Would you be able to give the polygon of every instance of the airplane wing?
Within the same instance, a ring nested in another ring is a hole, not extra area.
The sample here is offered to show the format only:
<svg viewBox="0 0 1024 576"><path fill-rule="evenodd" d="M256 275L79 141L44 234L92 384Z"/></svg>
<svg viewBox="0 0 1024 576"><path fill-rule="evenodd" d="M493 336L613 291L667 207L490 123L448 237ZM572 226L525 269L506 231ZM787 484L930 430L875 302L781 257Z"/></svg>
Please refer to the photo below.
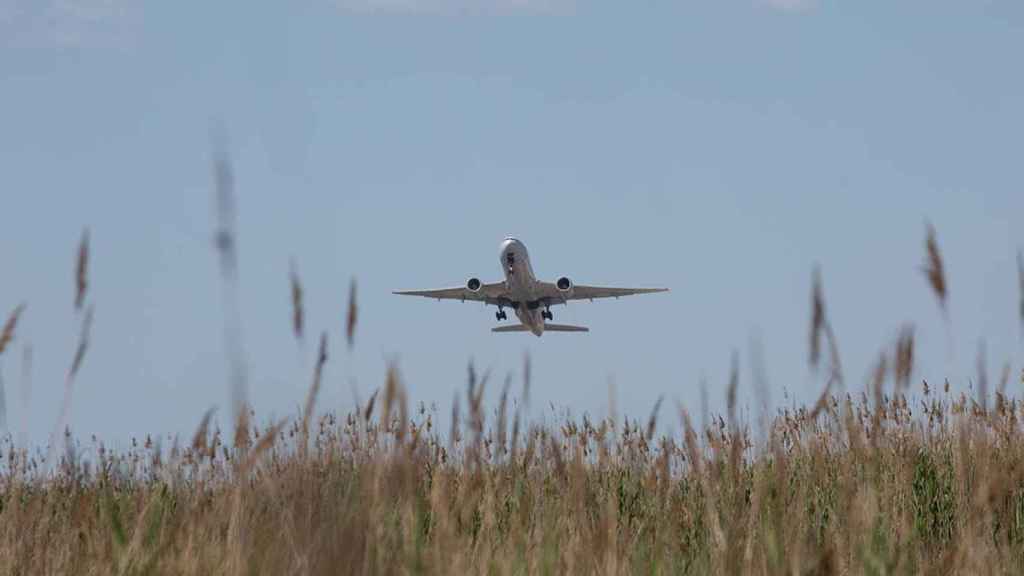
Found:
<svg viewBox="0 0 1024 576"><path fill-rule="evenodd" d="M393 294L419 296L441 300L478 301L493 305L510 305L507 295L507 290L504 282L481 284L479 290L471 291L466 286L451 288L424 290L393 291Z"/></svg>
<svg viewBox="0 0 1024 576"><path fill-rule="evenodd" d="M605 287L582 285L576 285L568 292L563 292L553 283L541 282L541 289L542 295L541 300L550 305L562 304L572 300L591 300L603 298L618 298L624 296L653 293L668 292L668 288L629 288Z"/></svg>

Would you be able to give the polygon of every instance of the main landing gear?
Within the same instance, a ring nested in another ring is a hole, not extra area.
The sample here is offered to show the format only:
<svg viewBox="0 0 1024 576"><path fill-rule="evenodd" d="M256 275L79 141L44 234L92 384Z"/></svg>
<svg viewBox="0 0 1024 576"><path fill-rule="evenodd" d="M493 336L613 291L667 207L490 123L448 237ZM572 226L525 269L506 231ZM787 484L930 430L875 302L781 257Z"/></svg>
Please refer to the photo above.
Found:
<svg viewBox="0 0 1024 576"><path fill-rule="evenodd" d="M542 318L543 318L550 321L553 320L553 314L550 310L550 308L546 307L544 311L542 311Z"/></svg>
<svg viewBox="0 0 1024 576"><path fill-rule="evenodd" d="M496 317L498 321L502 321L507 319L507 315L505 311L502 309L498 309L500 310L496 313Z"/></svg>

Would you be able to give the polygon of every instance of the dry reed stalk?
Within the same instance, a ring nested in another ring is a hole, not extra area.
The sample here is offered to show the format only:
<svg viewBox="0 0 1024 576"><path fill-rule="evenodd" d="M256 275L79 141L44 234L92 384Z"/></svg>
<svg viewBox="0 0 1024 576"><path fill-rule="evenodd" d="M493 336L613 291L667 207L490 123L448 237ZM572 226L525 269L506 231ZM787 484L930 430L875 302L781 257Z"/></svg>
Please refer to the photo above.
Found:
<svg viewBox="0 0 1024 576"><path fill-rule="evenodd" d="M7 347L14 339L16 327L20 317L28 305L21 302L11 313L0 331L0 355L4 352Z"/></svg>
<svg viewBox="0 0 1024 576"><path fill-rule="evenodd" d="M809 420L814 421L822 411L826 409L833 387L837 385L843 388L844 382L837 341L831 325L827 318L820 267L815 266L812 278L812 316L810 332L810 365L815 368L819 366L821 351L821 340L824 335L829 351L829 367L830 373L822 392L809 414Z"/></svg>
<svg viewBox="0 0 1024 576"><path fill-rule="evenodd" d="M902 328L896 344L894 368L894 375L897 392L909 388L910 378L912 374L914 362L914 327L911 325L907 325Z"/></svg>
<svg viewBox="0 0 1024 576"><path fill-rule="evenodd" d="M701 419L701 425L702 429L707 429L711 424L709 408L709 402L708 387L706 378L702 375L698 385L700 397Z"/></svg>
<svg viewBox="0 0 1024 576"><path fill-rule="evenodd" d="M826 323L826 331L827 341L829 345L830 376L833 381L841 387L845 387L845 384L837 340L834 332L830 323Z"/></svg>
<svg viewBox="0 0 1024 576"><path fill-rule="evenodd" d="M482 401L486 386L490 376L490 370L488 370L478 382L475 368L471 361L468 367L467 399L469 411L470 421L475 437L474 442L478 445L482 439L485 416L483 412Z"/></svg>
<svg viewBox="0 0 1024 576"><path fill-rule="evenodd" d="M346 323L346 335L348 347L351 350L354 344L355 329L356 329L358 317L358 312L356 291L357 287L355 278L353 277L350 283L349 296Z"/></svg>
<svg viewBox="0 0 1024 576"><path fill-rule="evenodd" d="M808 416L810 421L815 421L821 412L827 408L834 380L830 377L826 382L823 390Z"/></svg>
<svg viewBox="0 0 1024 576"><path fill-rule="evenodd" d="M1020 304L1019 305L1019 313L1022 326L1024 326L1024 251L1018 250L1017 257L1018 280Z"/></svg>
<svg viewBox="0 0 1024 576"><path fill-rule="evenodd" d="M409 431L408 402L408 398L403 385L397 374L395 379L398 389L399 425L396 437L399 445L404 445Z"/></svg>
<svg viewBox="0 0 1024 576"><path fill-rule="evenodd" d="M508 444L507 427L507 423L508 395L511 383L511 376L506 378L499 401L498 416L497 426L495 431L499 456L503 459L507 453Z"/></svg>
<svg viewBox="0 0 1024 576"><path fill-rule="evenodd" d="M732 358L732 365L729 386L727 392L727 406L729 417L729 468L732 478L738 478L745 441L736 410L737 398L737 392L739 384L739 353L734 351ZM739 528L739 524L730 524L729 530L730 532ZM735 540L730 536L728 540Z"/></svg>
<svg viewBox="0 0 1024 576"><path fill-rule="evenodd" d="M811 366L816 369L819 365L821 354L821 340L824 335L829 348L830 372L830 379L840 386L844 386L844 381L836 337L826 314L825 302L820 267L815 266L812 275L812 314L810 330L810 352L809 357Z"/></svg>
<svg viewBox="0 0 1024 576"><path fill-rule="evenodd" d="M215 143L215 152L213 161L214 191L217 222L215 241L222 281L223 298L225 307L224 328L225 347L230 371L229 391L231 399L233 421L235 426L234 443L237 448L247 449L250 441L249 426L248 388L242 341L241 318L238 301L238 264L236 230L237 219L233 172L222 133Z"/></svg>
<svg viewBox="0 0 1024 576"><path fill-rule="evenodd" d="M1011 366L1008 361L1004 364L1000 379L1000 381L998 389L998 393L1005 396L1006 389L1008 385L1010 379L1011 373Z"/></svg>
<svg viewBox="0 0 1024 576"><path fill-rule="evenodd" d="M885 400L883 388L888 370L888 359L886 354L882 352L876 365L872 379L872 388L875 406L872 416L872 423L871 434L872 444L875 445L880 434L880 426L883 419L883 413L885 409Z"/></svg>
<svg viewBox="0 0 1024 576"><path fill-rule="evenodd" d="M379 388L373 392L373 393L368 401L367 405L363 414L363 418L364 422L368 423L372 415L375 404L379 392Z"/></svg>
<svg viewBox="0 0 1024 576"><path fill-rule="evenodd" d="M328 358L327 353L327 332L322 332L320 340L319 349L312 382L308 392L303 413L301 426L302 432L302 445L300 447L304 454L308 447L309 431L309 425L313 418L313 414L316 400L319 390L321 384L323 369Z"/></svg>
<svg viewBox="0 0 1024 576"><path fill-rule="evenodd" d="M81 366L90 343L90 336L93 320L94 310L91 304L86 311L72 363L68 373L67 379L70 386L70 381L74 380Z"/></svg>
<svg viewBox="0 0 1024 576"><path fill-rule="evenodd" d="M90 336L93 320L94 310L91 304L86 310L81 326L80 332L73 358L65 379L64 394L57 422L51 437L46 459L47 470L52 465L61 433L65 428L69 419L74 381L81 367L90 343Z"/></svg>
<svg viewBox="0 0 1024 576"><path fill-rule="evenodd" d="M226 544L227 562L227 572L233 574L244 574L250 572L251 560L247 552L251 549L251 528L247 525L245 517L248 509L246 493L248 490L250 474L263 455L273 447L288 420L286 418L269 427L251 450L245 450L235 462L236 477L231 495L232 505L227 530L228 540ZM244 446L248 449L248 437Z"/></svg>
<svg viewBox="0 0 1024 576"><path fill-rule="evenodd" d="M216 410L216 407L210 407L204 414L193 436L191 444L192 449L200 458L207 452L208 446L208 435L209 425Z"/></svg>
<svg viewBox="0 0 1024 576"><path fill-rule="evenodd" d="M214 158L214 174L216 215L218 224L215 233L215 246L218 252L221 274L226 277L234 277L237 269L237 260L235 230L236 210L234 190L234 179L230 160L223 142L218 142Z"/></svg>
<svg viewBox="0 0 1024 576"><path fill-rule="evenodd" d="M648 443L652 441L656 429L658 414L664 399L664 395L660 395L654 405L649 417L646 429L645 438Z"/></svg>
<svg viewBox="0 0 1024 576"><path fill-rule="evenodd" d="M21 368L21 406L24 414L29 414L32 383L33 361L33 349L31 345L27 343L22 347ZM28 438L29 422L29 418L26 416L23 421L18 441L18 446L25 446Z"/></svg>
<svg viewBox="0 0 1024 576"><path fill-rule="evenodd" d="M810 333L809 356L809 361L812 367L817 367L820 359L821 345L821 334L826 325L824 300L820 268L816 265L812 273L812 309Z"/></svg>
<svg viewBox="0 0 1024 576"><path fill-rule="evenodd" d="M522 399L516 406L512 430L511 447L511 459L514 464L517 458L519 447L519 441L521 426L521 421L523 414L524 407L528 405L530 392L532 375L531 360L529 353L524 353L523 378Z"/></svg>
<svg viewBox="0 0 1024 576"><path fill-rule="evenodd" d="M948 296L948 288L943 260L937 241L935 228L931 223L927 223L926 250L926 254L927 260L923 270L932 289L938 300L943 313L948 316L947 300Z"/></svg>
<svg viewBox="0 0 1024 576"><path fill-rule="evenodd" d="M724 551L727 543L725 535L722 529L717 506L718 500L715 494L715 488L705 475L700 446L689 415L685 408L679 407L684 430L684 437L687 456L690 462L691 477L701 485L704 492L705 515L709 520L709 530L711 538L713 559Z"/></svg>
<svg viewBox="0 0 1024 576"><path fill-rule="evenodd" d="M74 303L76 311L81 310L85 300L88 284L89 239L89 228L84 228L80 241L75 269L76 291Z"/></svg>
<svg viewBox="0 0 1024 576"><path fill-rule="evenodd" d="M296 339L301 342L304 335L304 318L303 295L303 288L297 271L297 267L294 259L290 260L289 273L291 293L292 311L292 323L293 333Z"/></svg>
<svg viewBox="0 0 1024 576"><path fill-rule="evenodd" d="M461 427L460 418L461 414L460 407L460 394L455 391L452 403L452 410L450 422L450 429L448 441L448 451L454 454L456 448L460 439L459 435Z"/></svg>
<svg viewBox="0 0 1024 576"><path fill-rule="evenodd" d="M399 390L397 366L392 363L388 366L384 390L383 407L383 411L381 419L381 423L389 432L392 428L391 416L393 407L398 399Z"/></svg>
<svg viewBox="0 0 1024 576"><path fill-rule="evenodd" d="M238 468L239 478L244 479L259 461L263 454L270 450L275 444L282 431L289 421L287 417L268 427L263 433L259 440L252 449L247 452L244 459L240 461ZM239 483L244 485L244 482Z"/></svg>
<svg viewBox="0 0 1024 576"><path fill-rule="evenodd" d="M730 377L726 393L726 402L730 428L733 432L738 428L738 424L736 412L737 399L739 380L740 363L738 351L734 350L731 357Z"/></svg>
<svg viewBox="0 0 1024 576"><path fill-rule="evenodd" d="M988 381L985 342L983 338L979 343L976 359L976 365L978 381L978 397L977 401L983 413L988 414Z"/></svg>
<svg viewBox="0 0 1024 576"><path fill-rule="evenodd" d="M513 420L512 431L510 442L510 460L514 465L517 461L519 449L519 441L521 430L521 412L522 404L517 403Z"/></svg>

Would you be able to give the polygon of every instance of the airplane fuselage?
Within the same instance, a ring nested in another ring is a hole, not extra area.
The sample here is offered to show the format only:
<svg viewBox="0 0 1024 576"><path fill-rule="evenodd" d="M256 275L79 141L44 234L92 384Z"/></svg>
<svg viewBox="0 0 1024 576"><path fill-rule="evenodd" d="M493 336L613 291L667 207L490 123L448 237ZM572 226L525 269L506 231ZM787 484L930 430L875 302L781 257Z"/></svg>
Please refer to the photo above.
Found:
<svg viewBox="0 0 1024 576"><path fill-rule="evenodd" d="M513 238L508 238L501 243L500 259L507 288L510 292L511 300L517 303L514 309L516 315L524 326L537 336L543 335L545 326L545 320L542 314L544 308L537 303L537 281L529 259L528 251L522 242Z"/></svg>

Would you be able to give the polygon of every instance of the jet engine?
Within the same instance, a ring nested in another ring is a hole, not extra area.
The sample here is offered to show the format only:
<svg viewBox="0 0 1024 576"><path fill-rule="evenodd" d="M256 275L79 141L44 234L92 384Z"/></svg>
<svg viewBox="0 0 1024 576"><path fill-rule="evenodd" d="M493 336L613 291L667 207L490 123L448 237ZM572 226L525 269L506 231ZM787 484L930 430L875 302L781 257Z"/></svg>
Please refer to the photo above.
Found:
<svg viewBox="0 0 1024 576"><path fill-rule="evenodd" d="M556 286L559 291L564 294L571 293L573 289L573 284L571 280L567 277L562 276L556 282Z"/></svg>
<svg viewBox="0 0 1024 576"><path fill-rule="evenodd" d="M467 282L466 287L469 291L474 293L478 292L481 288L482 284L479 279L474 277L475 278L470 278Z"/></svg>

